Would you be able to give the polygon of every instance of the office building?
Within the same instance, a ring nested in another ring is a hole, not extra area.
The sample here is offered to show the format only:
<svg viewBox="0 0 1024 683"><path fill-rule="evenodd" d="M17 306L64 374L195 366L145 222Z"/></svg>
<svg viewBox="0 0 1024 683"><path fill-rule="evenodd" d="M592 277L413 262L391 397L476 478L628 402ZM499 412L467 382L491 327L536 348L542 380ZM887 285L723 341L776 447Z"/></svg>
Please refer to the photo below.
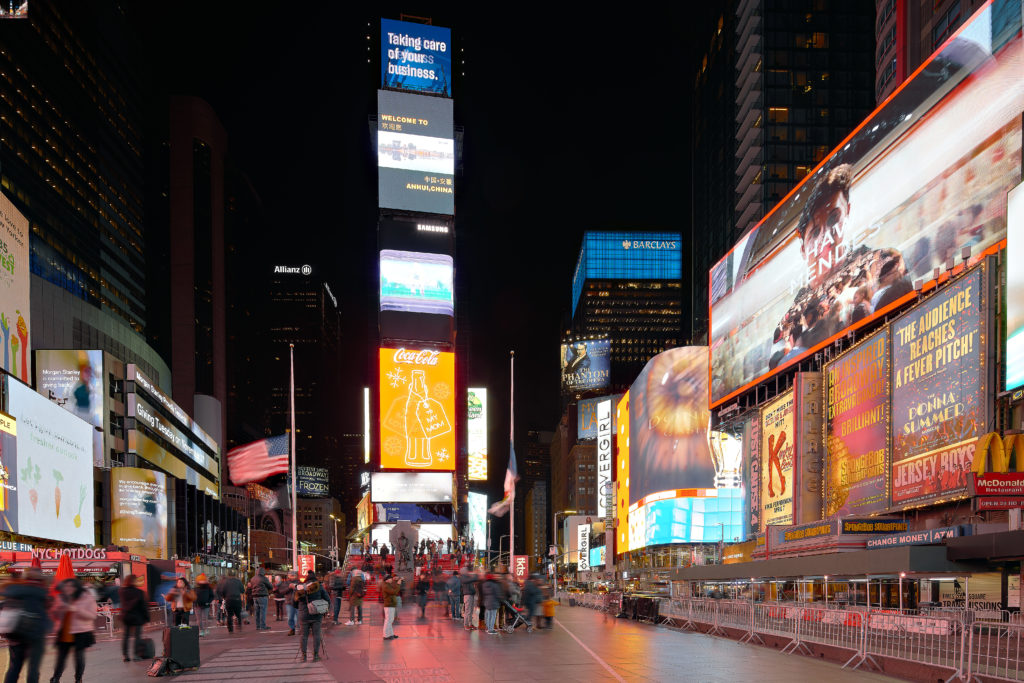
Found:
<svg viewBox="0 0 1024 683"><path fill-rule="evenodd" d="M334 498L301 498L297 499L298 516L296 526L300 544L306 544L317 553L327 556L331 556L331 552L337 545L343 557L345 543L345 516L342 512L340 503ZM335 537L335 522L331 515L338 519L337 526L337 543Z"/></svg>
<svg viewBox="0 0 1024 683"><path fill-rule="evenodd" d="M536 569L547 558L548 542L549 507L547 503L548 493L548 484L543 481L536 481L527 493L524 506L525 516L525 522L523 526L525 539L525 552L529 557L530 566L531 570Z"/></svg>

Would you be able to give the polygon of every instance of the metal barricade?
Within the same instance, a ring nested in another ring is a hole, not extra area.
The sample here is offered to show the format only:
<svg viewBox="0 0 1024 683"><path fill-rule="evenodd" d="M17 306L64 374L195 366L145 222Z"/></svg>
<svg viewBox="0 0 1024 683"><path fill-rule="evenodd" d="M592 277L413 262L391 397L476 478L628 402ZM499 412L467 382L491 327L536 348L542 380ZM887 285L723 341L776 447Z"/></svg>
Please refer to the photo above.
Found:
<svg viewBox="0 0 1024 683"><path fill-rule="evenodd" d="M947 668L954 670L951 678L962 677L967 634L963 622L955 616L931 616L896 614L874 611L867 615L864 628L864 643L854 669L868 662L880 669L876 657L883 657Z"/></svg>
<svg viewBox="0 0 1024 683"><path fill-rule="evenodd" d="M729 601L719 600L718 605L718 616L715 631L724 634L723 628L730 628L743 631L748 634L752 631L752 604L748 601Z"/></svg>
<svg viewBox="0 0 1024 683"><path fill-rule="evenodd" d="M1021 660L1024 655L1024 624L996 624L982 621L971 624L966 657L966 673L964 680L973 681L981 678L1009 681L1024 681L1024 667Z"/></svg>
<svg viewBox="0 0 1024 683"><path fill-rule="evenodd" d="M826 609L822 607L802 607L795 636L796 643L793 647L793 651L802 649L810 654L809 644L825 645L831 647L852 650L854 654L846 661L847 665L860 658L864 641L864 617L860 612L837 609Z"/></svg>

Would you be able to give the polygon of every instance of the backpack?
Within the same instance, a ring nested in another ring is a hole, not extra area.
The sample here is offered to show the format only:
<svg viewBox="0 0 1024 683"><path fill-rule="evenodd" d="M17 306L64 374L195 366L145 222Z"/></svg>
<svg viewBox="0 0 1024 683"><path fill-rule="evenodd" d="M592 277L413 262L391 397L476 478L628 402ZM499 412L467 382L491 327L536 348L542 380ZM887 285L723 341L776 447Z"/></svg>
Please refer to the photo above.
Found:
<svg viewBox="0 0 1024 683"><path fill-rule="evenodd" d="M0 633L10 640L23 640L32 636L39 631L39 615L24 609L20 600L9 599L4 602L0 611Z"/></svg>

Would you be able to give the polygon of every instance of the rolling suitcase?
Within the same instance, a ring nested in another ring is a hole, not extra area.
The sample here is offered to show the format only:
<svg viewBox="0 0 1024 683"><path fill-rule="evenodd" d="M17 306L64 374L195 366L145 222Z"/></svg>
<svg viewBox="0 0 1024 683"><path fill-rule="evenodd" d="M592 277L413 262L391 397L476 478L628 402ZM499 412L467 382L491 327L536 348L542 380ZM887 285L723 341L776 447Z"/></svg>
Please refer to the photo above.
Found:
<svg viewBox="0 0 1024 683"><path fill-rule="evenodd" d="M187 627L183 626L164 629L164 657L168 669L172 671L197 668L200 666L199 629L195 627Z"/></svg>

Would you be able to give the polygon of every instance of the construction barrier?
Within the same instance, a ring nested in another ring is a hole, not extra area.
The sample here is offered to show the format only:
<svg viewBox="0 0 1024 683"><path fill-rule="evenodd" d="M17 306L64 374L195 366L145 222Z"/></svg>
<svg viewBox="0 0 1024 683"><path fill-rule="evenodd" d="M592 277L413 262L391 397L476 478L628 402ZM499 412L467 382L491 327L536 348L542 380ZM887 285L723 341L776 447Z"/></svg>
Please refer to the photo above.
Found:
<svg viewBox="0 0 1024 683"><path fill-rule="evenodd" d="M981 680L1024 681L1024 666L1022 660L1024 653L1024 625L1005 623L998 624L981 621L971 624L966 651L966 671L963 677L966 681Z"/></svg>

